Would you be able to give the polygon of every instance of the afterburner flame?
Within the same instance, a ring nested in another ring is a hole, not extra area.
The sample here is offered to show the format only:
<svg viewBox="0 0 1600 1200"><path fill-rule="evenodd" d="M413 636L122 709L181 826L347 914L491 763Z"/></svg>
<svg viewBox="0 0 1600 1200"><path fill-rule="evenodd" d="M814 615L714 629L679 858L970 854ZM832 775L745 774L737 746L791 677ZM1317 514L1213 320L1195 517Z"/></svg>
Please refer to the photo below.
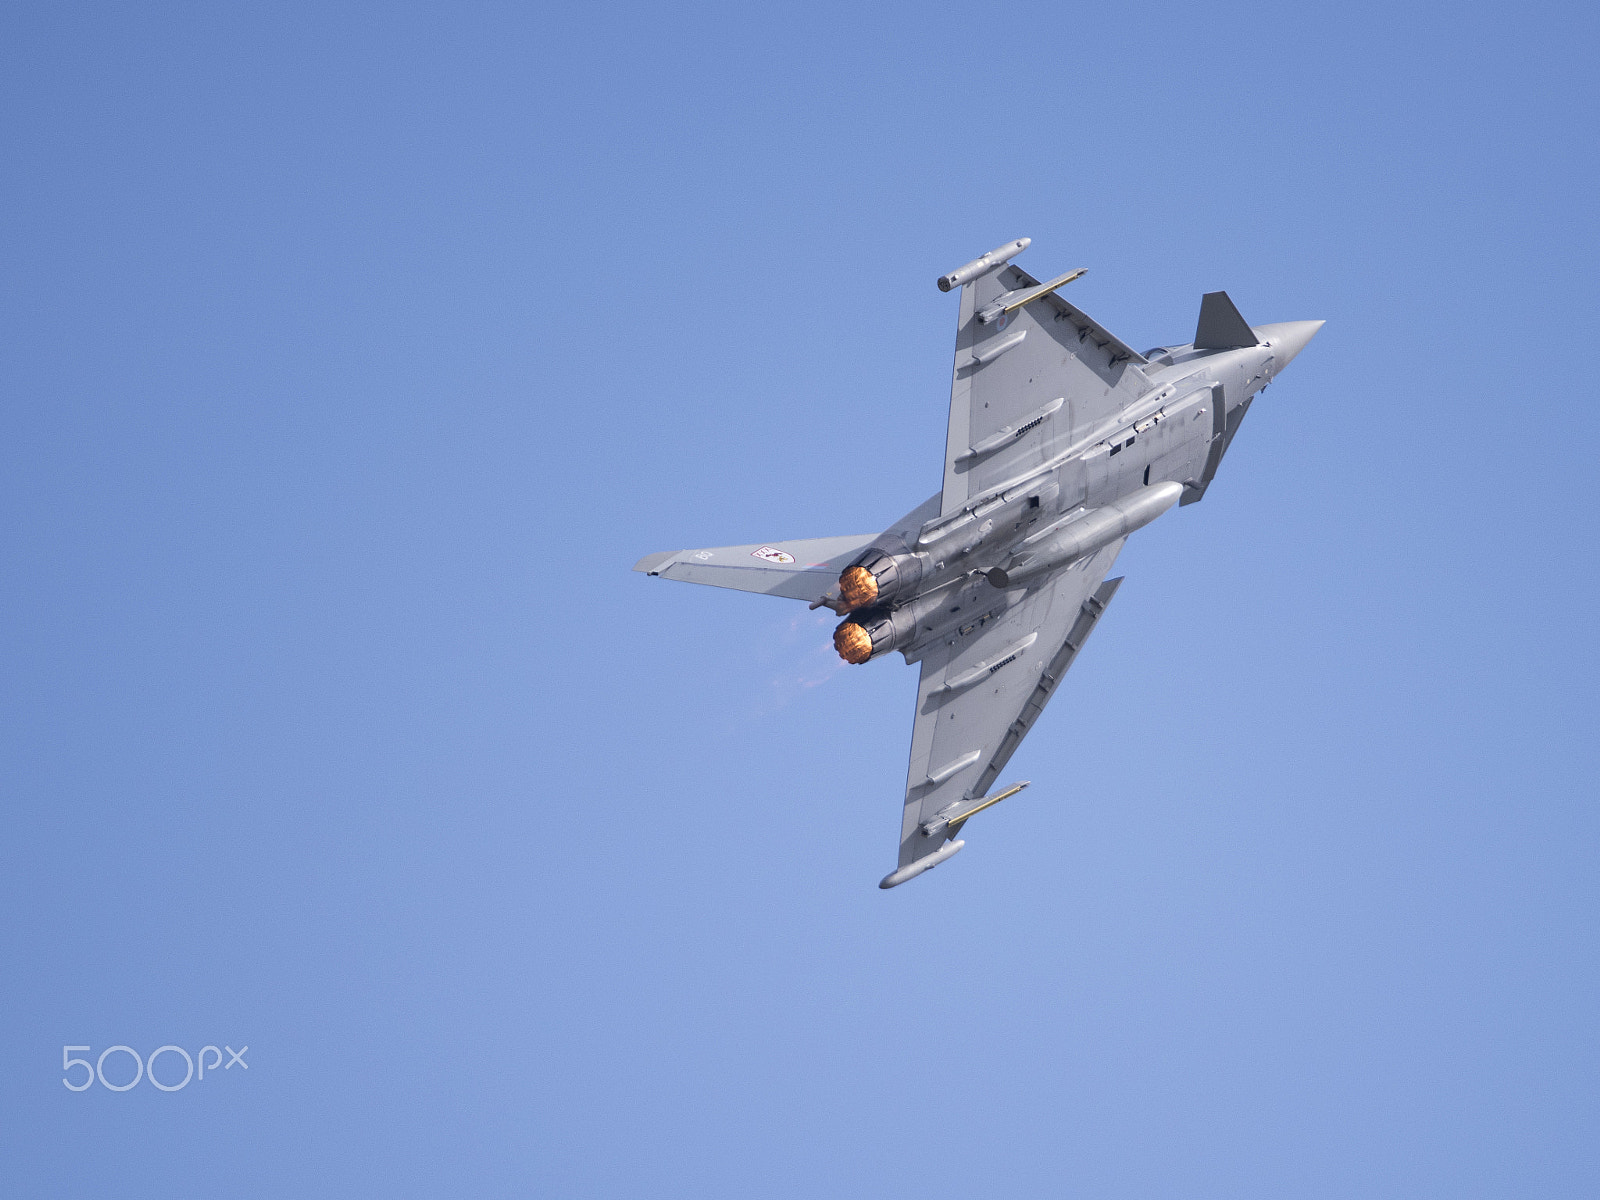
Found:
<svg viewBox="0 0 1600 1200"><path fill-rule="evenodd" d="M841 658L848 663L859 664L867 662L872 657L872 639L865 629L854 621L846 621L838 626L834 635L834 645Z"/></svg>
<svg viewBox="0 0 1600 1200"><path fill-rule="evenodd" d="M852 566L842 573L839 581L841 597L850 610L854 610L871 604L879 597L879 583L872 573L862 566Z"/></svg>

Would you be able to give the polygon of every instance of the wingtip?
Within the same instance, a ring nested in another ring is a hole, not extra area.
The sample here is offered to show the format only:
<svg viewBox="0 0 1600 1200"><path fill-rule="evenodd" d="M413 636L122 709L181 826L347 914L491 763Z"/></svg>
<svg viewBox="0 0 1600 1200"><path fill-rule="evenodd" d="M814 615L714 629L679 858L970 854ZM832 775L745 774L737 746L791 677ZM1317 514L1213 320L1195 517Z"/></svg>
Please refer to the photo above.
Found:
<svg viewBox="0 0 1600 1200"><path fill-rule="evenodd" d="M632 567L632 571L652 575L659 575L662 567L668 564L675 556L676 552L658 552L644 556Z"/></svg>
<svg viewBox="0 0 1600 1200"><path fill-rule="evenodd" d="M940 864L956 854L965 844L964 838L947 843L939 849L911 863L901 867L883 878L878 885L881 890L888 890L910 880Z"/></svg>

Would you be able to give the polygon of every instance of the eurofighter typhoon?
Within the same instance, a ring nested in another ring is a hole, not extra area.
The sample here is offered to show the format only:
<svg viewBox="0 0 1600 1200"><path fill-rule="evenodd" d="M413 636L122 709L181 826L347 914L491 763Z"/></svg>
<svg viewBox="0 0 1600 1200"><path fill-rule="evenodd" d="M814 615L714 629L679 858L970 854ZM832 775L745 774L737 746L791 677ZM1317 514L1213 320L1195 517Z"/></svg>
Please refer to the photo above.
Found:
<svg viewBox="0 0 1600 1200"><path fill-rule="evenodd" d="M959 852L967 820L1028 784L989 791L1049 701L1123 581L1106 578L1128 536L1173 509L1202 499L1256 394L1280 373L1320 329L1321 320L1249 326L1224 291L1204 295L1193 343L1137 352L1056 293L1083 269L1040 282L1011 263L1031 242L1023 237L938 278L941 291L959 290L960 302L942 490L881 533L660 553L645 556L633 569L656 576L807 601L842 616L832 641L844 661L858 665L896 651L920 668L897 867L879 885L891 889Z"/></svg>

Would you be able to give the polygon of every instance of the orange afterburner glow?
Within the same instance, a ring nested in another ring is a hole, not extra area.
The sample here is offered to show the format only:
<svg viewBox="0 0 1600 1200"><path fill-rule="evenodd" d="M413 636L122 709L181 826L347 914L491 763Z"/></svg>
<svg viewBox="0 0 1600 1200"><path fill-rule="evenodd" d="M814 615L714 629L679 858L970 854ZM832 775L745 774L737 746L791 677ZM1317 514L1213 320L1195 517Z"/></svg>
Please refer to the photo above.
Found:
<svg viewBox="0 0 1600 1200"><path fill-rule="evenodd" d="M846 621L837 627L834 636L834 645L841 658L848 663L855 664L865 663L872 657L872 641L870 636L862 626L853 621Z"/></svg>
<svg viewBox="0 0 1600 1200"><path fill-rule="evenodd" d="M844 571L839 579L841 597L851 611L871 604L878 598L879 592L878 582L872 573L862 566L853 566Z"/></svg>

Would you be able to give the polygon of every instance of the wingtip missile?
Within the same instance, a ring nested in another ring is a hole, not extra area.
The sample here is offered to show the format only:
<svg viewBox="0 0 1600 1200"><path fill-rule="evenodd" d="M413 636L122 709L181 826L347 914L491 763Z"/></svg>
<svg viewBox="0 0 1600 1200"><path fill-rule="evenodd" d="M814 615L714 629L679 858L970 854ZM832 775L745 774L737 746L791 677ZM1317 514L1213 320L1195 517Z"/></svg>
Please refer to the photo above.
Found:
<svg viewBox="0 0 1600 1200"><path fill-rule="evenodd" d="M880 881L879 888L886 890L908 881L942 863L958 852L965 845L964 838L948 842L939 849L890 873ZM1020 792L1029 786L1029 781L1021 781L995 795L984 799L972 807L949 818L947 826L951 834L960 830L965 821L972 816Z"/></svg>
<svg viewBox="0 0 1600 1200"><path fill-rule="evenodd" d="M999 267L1028 248L1031 243L1031 238L1020 238L992 250L938 279L937 285L941 291L948 292L969 282Z"/></svg>
<svg viewBox="0 0 1600 1200"><path fill-rule="evenodd" d="M892 872L880 881L879 888L885 890L895 887L931 869L956 854L965 845L964 840L957 840L948 843L936 851Z"/></svg>

